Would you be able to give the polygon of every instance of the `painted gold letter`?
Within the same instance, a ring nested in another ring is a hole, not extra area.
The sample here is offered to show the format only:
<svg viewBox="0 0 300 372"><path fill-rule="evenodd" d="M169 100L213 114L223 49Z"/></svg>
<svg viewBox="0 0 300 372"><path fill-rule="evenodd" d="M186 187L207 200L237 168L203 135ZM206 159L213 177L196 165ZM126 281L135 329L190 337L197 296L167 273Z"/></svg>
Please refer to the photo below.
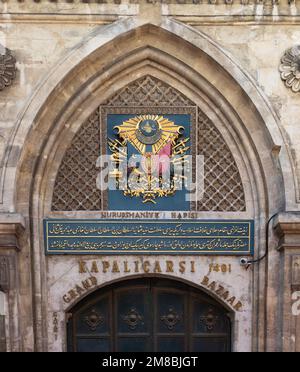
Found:
<svg viewBox="0 0 300 372"><path fill-rule="evenodd" d="M110 265L108 261L102 261L103 269L103 273L107 273L108 269L109 269Z"/></svg>
<svg viewBox="0 0 300 372"><path fill-rule="evenodd" d="M79 266L79 273L82 274L87 272L86 263L86 262L81 260L78 262Z"/></svg>

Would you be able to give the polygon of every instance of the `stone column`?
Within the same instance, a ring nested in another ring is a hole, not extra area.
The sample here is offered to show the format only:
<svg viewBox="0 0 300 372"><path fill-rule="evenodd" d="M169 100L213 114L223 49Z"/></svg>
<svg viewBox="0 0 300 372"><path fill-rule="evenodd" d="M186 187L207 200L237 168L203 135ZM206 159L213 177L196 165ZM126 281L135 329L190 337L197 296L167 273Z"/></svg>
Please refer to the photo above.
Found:
<svg viewBox="0 0 300 372"><path fill-rule="evenodd" d="M279 288L278 295L280 298L278 311L282 321L277 327L280 332L282 347L282 351L287 352L300 352L300 212L295 212L291 213L285 213L279 214L275 221L275 229L279 237L279 249L281 257L281 270L278 274Z"/></svg>
<svg viewBox="0 0 300 372"><path fill-rule="evenodd" d="M24 223L22 217L16 214L0 214L0 289L1 293L0 306L0 351L20 351L20 342L21 336L19 330L19 303L18 299L19 295L18 274L18 253L20 249L18 242L18 238L22 232L24 227Z"/></svg>

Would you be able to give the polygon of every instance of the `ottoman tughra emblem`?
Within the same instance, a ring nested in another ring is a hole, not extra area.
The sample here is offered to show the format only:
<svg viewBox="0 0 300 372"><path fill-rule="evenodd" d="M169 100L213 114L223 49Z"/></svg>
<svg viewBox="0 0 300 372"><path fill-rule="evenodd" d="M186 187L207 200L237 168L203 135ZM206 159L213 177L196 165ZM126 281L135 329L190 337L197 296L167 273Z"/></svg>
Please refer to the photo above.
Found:
<svg viewBox="0 0 300 372"><path fill-rule="evenodd" d="M9 50L0 45L0 91L11 85L16 75L16 61Z"/></svg>
<svg viewBox="0 0 300 372"><path fill-rule="evenodd" d="M289 88L291 88L293 92L297 93L300 92L300 45L291 48L287 50L281 61L280 69L281 75L282 80L285 81L285 85Z"/></svg>
<svg viewBox="0 0 300 372"><path fill-rule="evenodd" d="M119 190L123 190L125 196L141 198L143 203L152 203L156 204L156 199L164 197L173 196L183 178L181 174L176 173L177 165L187 163L187 153L189 149L189 138L184 136L185 126L177 125L166 117L159 115L141 115L131 118L115 128L116 138L108 141L109 148L112 154L111 158L114 164L113 169L110 173L110 177L115 179Z"/></svg>

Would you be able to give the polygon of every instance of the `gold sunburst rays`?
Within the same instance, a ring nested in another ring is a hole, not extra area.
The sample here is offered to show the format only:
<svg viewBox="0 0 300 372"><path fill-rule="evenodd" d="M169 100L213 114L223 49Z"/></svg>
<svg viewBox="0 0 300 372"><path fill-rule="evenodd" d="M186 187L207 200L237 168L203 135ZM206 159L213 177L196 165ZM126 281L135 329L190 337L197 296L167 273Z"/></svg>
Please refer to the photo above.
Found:
<svg viewBox="0 0 300 372"><path fill-rule="evenodd" d="M156 154L170 142L174 141L184 132L184 127L176 125L171 121L167 118L160 115L141 115L130 119L124 122L119 126L117 126L113 129L117 130L118 134L123 140L128 141L143 155L146 153L147 145L138 138L137 133L139 129L139 125L142 121L151 120L157 122L159 127L160 135L157 140L152 146L152 153Z"/></svg>

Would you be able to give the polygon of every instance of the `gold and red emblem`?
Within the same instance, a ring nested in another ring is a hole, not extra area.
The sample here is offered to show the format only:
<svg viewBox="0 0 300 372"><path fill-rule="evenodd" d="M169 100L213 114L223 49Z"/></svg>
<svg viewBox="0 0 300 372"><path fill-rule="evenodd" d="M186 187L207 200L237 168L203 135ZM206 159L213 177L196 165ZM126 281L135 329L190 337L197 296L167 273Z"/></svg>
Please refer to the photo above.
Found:
<svg viewBox="0 0 300 372"><path fill-rule="evenodd" d="M172 121L165 117L160 115L140 115L123 122L121 125L113 127L117 137L116 139L109 139L108 144L112 153L111 158L116 167L110 172L110 176L114 178L119 182L124 178L123 163L127 160L127 180L133 176L136 181L134 186L129 182L126 181L126 187L122 189L125 196L138 197L143 197L143 203L151 202L156 203L155 199L159 197L164 197L174 195L176 191L176 185L183 176L174 174L173 170L175 164L187 162L186 155L189 149L188 143L190 138L184 138L184 127L176 124ZM128 161L128 158L139 159L139 166L136 165L135 161Z"/></svg>

